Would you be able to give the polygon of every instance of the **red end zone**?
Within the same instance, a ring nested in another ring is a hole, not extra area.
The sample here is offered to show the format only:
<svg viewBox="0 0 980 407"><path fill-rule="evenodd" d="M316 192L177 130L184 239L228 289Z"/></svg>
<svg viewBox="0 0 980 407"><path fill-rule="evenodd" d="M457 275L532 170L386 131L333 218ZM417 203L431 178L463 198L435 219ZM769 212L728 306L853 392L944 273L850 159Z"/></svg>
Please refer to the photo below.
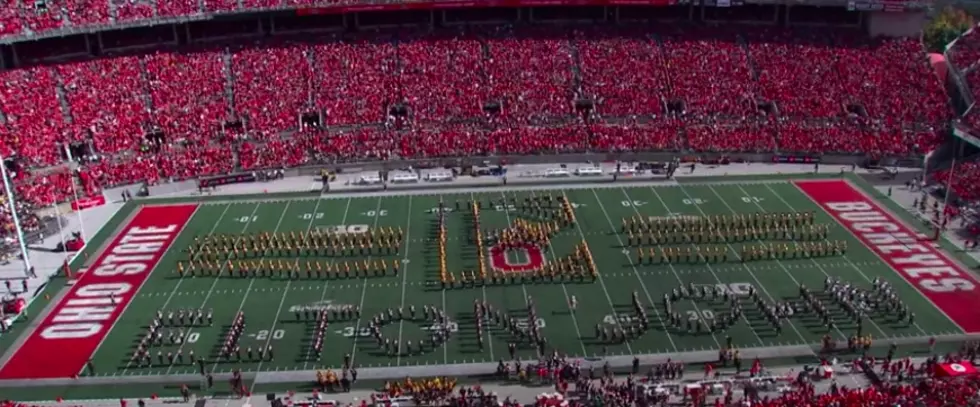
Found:
<svg viewBox="0 0 980 407"><path fill-rule="evenodd" d="M40 323L7 363L0 370L0 379L68 378L80 372L149 275L196 209L197 204L168 206L143 207L89 269L75 283L68 293Z"/></svg>
<svg viewBox="0 0 980 407"><path fill-rule="evenodd" d="M921 293L930 300L966 333L980 333L980 293L977 289L980 283L972 273L962 268L929 242L921 242L919 234L894 218L868 197L844 181L796 181L798 187L868 246Z"/></svg>

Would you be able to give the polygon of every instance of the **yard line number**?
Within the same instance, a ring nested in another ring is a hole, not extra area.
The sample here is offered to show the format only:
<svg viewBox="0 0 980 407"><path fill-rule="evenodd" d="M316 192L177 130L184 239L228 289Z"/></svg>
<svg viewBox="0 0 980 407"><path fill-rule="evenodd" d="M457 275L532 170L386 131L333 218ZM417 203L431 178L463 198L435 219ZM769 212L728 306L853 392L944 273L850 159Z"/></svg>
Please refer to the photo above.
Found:
<svg viewBox="0 0 980 407"><path fill-rule="evenodd" d="M256 335L255 340L268 340L270 336L270 330L260 330ZM285 332L283 329L278 329L271 332L271 338L274 340L279 340L284 338Z"/></svg>
<svg viewBox="0 0 980 407"><path fill-rule="evenodd" d="M236 222L245 223L255 222L258 220L258 216L242 216L234 219Z"/></svg>
<svg viewBox="0 0 980 407"><path fill-rule="evenodd" d="M646 202L637 200L624 200L620 202L623 207L637 207L642 206L646 204Z"/></svg>
<svg viewBox="0 0 980 407"><path fill-rule="evenodd" d="M356 224L354 225L334 225L322 227L321 229L329 233L340 234L356 234L365 233L369 230L369 226L365 224Z"/></svg>
<svg viewBox="0 0 980 407"><path fill-rule="evenodd" d="M745 203L754 204L754 203L758 203L763 201L763 198L754 196L744 196L740 199Z"/></svg>
<svg viewBox="0 0 980 407"><path fill-rule="evenodd" d="M701 198L686 198L682 200L683 204L688 205L701 205L707 202L707 201Z"/></svg>
<svg viewBox="0 0 980 407"><path fill-rule="evenodd" d="M751 293L753 286L749 283L724 283L720 284L716 284L715 286L718 290L732 294L741 296L748 295Z"/></svg>
<svg viewBox="0 0 980 407"><path fill-rule="evenodd" d="M686 313L690 321L705 320L705 321L710 320L714 320L715 316L714 312L711 310L703 310L699 312L694 310L688 310Z"/></svg>
<svg viewBox="0 0 980 407"><path fill-rule="evenodd" d="M388 215L388 211L383 209L381 210L372 210L364 212L363 215L370 217L381 217L386 216Z"/></svg>
<svg viewBox="0 0 980 407"><path fill-rule="evenodd" d="M603 323L610 325L619 325L630 324L639 318L629 315L606 315L603 319Z"/></svg>
<svg viewBox="0 0 980 407"><path fill-rule="evenodd" d="M186 337L185 341L188 343L195 343L199 340L200 336L200 333L196 332L190 332Z"/></svg>
<svg viewBox="0 0 980 407"><path fill-rule="evenodd" d="M324 213L320 212L316 212L318 213L305 213L300 216L301 219L306 220L319 220L324 219Z"/></svg>
<svg viewBox="0 0 980 407"><path fill-rule="evenodd" d="M349 326L337 331L336 332L345 337L351 338L352 337L372 337L373 333L369 327L363 327L357 328ZM423 331L436 331L441 329L440 324L432 324L432 325L420 327ZM458 332L459 328L458 323L454 322L450 322L447 324L450 332Z"/></svg>

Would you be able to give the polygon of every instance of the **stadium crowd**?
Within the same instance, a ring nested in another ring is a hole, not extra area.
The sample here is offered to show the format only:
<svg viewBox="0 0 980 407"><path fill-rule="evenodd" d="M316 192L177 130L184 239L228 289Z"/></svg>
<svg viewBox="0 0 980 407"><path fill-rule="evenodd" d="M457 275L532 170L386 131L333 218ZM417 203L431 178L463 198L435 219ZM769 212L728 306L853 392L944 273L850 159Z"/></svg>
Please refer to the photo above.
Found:
<svg viewBox="0 0 980 407"><path fill-rule="evenodd" d="M285 42L161 51L141 56L117 56L0 72L0 148L32 169L57 165L64 159L61 145L66 142L91 142L95 154L83 162L81 180L85 192L94 193L101 186L223 173L233 169L294 166L317 160L389 159L395 157L431 157L473 154L534 154L559 151L684 150L711 152L858 153L901 156L925 152L940 141L941 129L950 112L941 89L924 60L921 45L917 41L870 39L844 32L741 28L666 28L664 33L612 27L575 29L541 28L489 28L463 34L359 34L345 41ZM23 177L21 198L42 206L67 199L65 184L71 177L58 172L44 176L52 189ZM312 126L300 126L302 116L313 121ZM639 65L651 66L649 70L630 69Z"/></svg>
<svg viewBox="0 0 980 407"><path fill-rule="evenodd" d="M940 185L950 185L953 193L962 200L975 202L980 200L980 165L977 161L969 161L956 164L955 172L950 168L939 170L932 173L934 182Z"/></svg>
<svg viewBox="0 0 980 407"><path fill-rule="evenodd" d="M14 181L19 200L34 208L71 200L73 182L82 196L96 194L109 185L153 183L253 169L293 167L310 163L456 156L610 151L777 152L785 154L848 154L906 156L920 154L937 146L952 112L917 40L873 39L847 29L804 29L675 25L656 28L593 26L496 26L422 33L409 30L377 31L292 41L275 37L258 42L236 40L62 62L56 65L37 65L0 72L0 153L17 159L24 170ZM41 10L42 2L21 2L0 12L0 33L33 32L62 27L128 21L147 17L281 5L281 0L206 1L207 10L197 10L197 2L138 0L98 7L102 2L75 1ZM76 171L63 167L65 143L89 145Z"/></svg>

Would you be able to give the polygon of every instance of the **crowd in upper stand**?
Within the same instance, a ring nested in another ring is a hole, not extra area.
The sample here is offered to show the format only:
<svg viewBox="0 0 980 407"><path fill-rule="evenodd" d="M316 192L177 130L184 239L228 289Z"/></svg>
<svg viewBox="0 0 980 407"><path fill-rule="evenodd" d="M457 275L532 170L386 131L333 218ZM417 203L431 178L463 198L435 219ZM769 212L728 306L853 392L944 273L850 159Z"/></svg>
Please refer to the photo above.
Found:
<svg viewBox="0 0 980 407"><path fill-rule="evenodd" d="M980 182L976 182L980 179L980 162L974 161L961 162L956 164L954 173L952 168L948 168L935 171L932 175L935 182L941 185L950 185L952 192L958 197L964 201L980 201Z"/></svg>
<svg viewBox="0 0 980 407"><path fill-rule="evenodd" d="M0 0L0 38L22 35L36 35L71 29L101 27L119 24L210 14L241 12L279 7L310 6L337 6L344 3L363 3L367 1L362 0L327 1L323 0L208 0L204 1L192 0L127 0L123 1L103 0L42 0L38 1Z"/></svg>
<svg viewBox="0 0 980 407"><path fill-rule="evenodd" d="M18 156L24 169L15 182L21 199L37 206L70 199L71 176L64 170L30 173L63 162L64 142L90 142L95 153L84 162L78 179L83 193L95 193L105 186L145 181L155 182L248 169L302 165L314 162L489 154L535 154L553 152L652 150L723 152L845 153L906 156L931 150L939 141L952 111L918 41L870 38L845 29L791 31L777 28L668 26L652 30L603 26L574 28L542 27L485 27L465 32L445 31L425 34L403 30L304 41L233 44L86 60L0 72L0 150L6 156ZM128 1L112 12L136 16L160 4ZM318 118L321 126L300 126L301 115ZM392 115L402 107L406 116Z"/></svg>

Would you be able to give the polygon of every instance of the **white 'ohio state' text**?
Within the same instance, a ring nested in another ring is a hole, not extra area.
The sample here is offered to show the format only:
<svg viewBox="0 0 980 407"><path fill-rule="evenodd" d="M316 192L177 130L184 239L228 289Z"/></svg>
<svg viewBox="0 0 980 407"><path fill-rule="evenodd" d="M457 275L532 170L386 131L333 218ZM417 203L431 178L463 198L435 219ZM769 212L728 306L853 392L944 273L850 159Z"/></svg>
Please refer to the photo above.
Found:
<svg viewBox="0 0 980 407"><path fill-rule="evenodd" d="M139 287L129 282L121 281L150 271L155 263L154 259L164 251L178 229L178 225L170 225L163 227L131 227L116 244L108 249L109 253L90 271L94 275L79 280L80 286L75 286L61 307L57 309L51 320L51 324L41 331L40 336L45 339L72 339L89 337L100 333L106 326L105 321L114 321L113 314L131 300L133 294ZM144 275L132 281L145 281Z"/></svg>

